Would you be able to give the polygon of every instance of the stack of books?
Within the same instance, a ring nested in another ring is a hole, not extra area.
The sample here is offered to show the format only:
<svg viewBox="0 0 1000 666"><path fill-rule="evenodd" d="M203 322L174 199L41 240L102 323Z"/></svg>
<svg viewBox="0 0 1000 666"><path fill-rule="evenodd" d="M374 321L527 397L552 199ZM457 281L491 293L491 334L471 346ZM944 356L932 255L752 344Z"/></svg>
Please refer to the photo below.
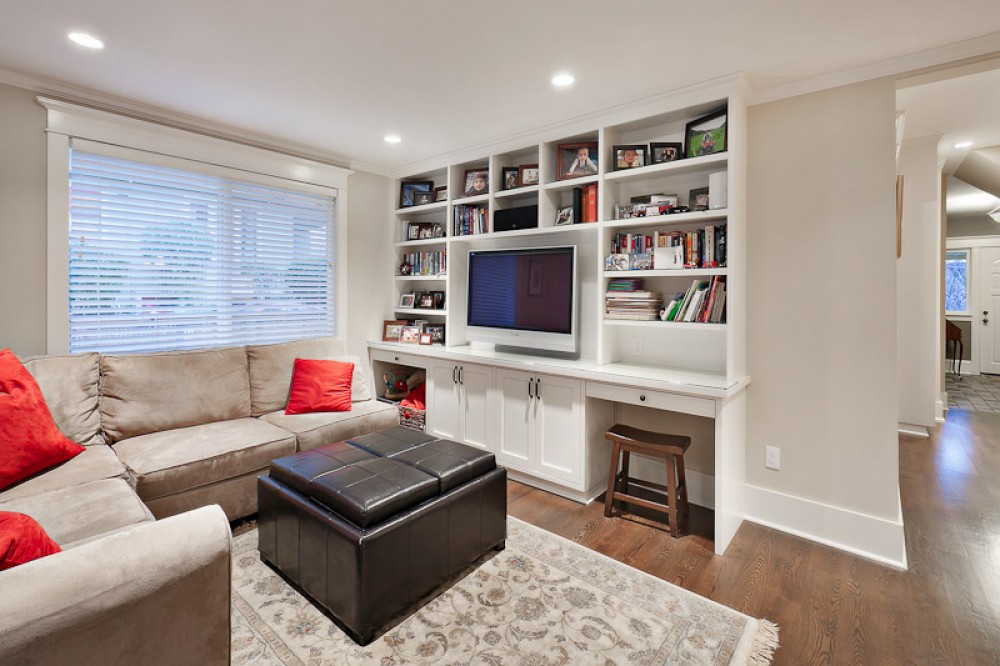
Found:
<svg viewBox="0 0 1000 666"><path fill-rule="evenodd" d="M643 290L643 283L642 279L616 279L609 282L606 297L606 313L608 319L641 320L657 320L663 303L660 293Z"/></svg>

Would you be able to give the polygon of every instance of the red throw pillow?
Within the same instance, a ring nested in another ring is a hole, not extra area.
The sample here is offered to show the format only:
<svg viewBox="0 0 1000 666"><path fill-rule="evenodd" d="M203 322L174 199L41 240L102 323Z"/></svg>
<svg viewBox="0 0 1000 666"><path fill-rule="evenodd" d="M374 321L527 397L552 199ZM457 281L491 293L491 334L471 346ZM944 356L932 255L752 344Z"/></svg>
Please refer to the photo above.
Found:
<svg viewBox="0 0 1000 666"><path fill-rule="evenodd" d="M54 542L34 519L24 514L9 512L0 512L0 571L8 569L61 551L59 545Z"/></svg>
<svg viewBox="0 0 1000 666"><path fill-rule="evenodd" d="M70 440L61 433L53 419L36 381L24 366L8 348L0 352L0 490L51 467L66 461L83 452L84 447Z"/></svg>
<svg viewBox="0 0 1000 666"><path fill-rule="evenodd" d="M354 364L328 360L295 359L289 399L285 414L300 414L316 412L337 412L350 411L352 406L351 387Z"/></svg>

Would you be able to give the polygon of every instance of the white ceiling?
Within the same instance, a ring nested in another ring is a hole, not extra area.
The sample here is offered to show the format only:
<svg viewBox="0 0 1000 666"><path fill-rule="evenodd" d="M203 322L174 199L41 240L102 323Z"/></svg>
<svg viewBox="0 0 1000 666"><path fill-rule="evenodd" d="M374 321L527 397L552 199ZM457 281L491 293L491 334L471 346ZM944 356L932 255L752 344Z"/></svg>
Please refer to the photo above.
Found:
<svg viewBox="0 0 1000 666"><path fill-rule="evenodd" d="M679 2L667 0L508 0L488 3L471 0L285 0L172 0L157 3L122 0L0 0L0 71L0 80L33 81L35 86L99 94L190 119L274 139L335 158L386 169L487 142L727 74L744 72L753 90L766 90L961 41L1000 34L1000 15L995 0L876 2L869 0L784 0ZM70 30L85 30L106 41L104 52L85 52L64 38ZM563 68L577 74L573 88L556 92L549 83L550 75ZM390 131L402 135L403 143L390 147L381 138Z"/></svg>

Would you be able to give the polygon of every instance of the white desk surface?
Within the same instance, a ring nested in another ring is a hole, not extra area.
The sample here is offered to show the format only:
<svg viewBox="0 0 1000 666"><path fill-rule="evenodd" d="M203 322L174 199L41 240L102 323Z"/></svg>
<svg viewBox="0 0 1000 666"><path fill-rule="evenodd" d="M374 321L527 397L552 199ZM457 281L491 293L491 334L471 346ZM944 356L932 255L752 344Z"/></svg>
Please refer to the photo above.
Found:
<svg viewBox="0 0 1000 666"><path fill-rule="evenodd" d="M685 369L617 363L600 365L593 359L569 359L498 351L494 349L465 346L420 345L403 343L379 342L368 342L369 349L462 362L482 362L493 366L540 372L626 386L718 399L737 394L746 388L750 381L748 376L737 379L728 379L725 375Z"/></svg>

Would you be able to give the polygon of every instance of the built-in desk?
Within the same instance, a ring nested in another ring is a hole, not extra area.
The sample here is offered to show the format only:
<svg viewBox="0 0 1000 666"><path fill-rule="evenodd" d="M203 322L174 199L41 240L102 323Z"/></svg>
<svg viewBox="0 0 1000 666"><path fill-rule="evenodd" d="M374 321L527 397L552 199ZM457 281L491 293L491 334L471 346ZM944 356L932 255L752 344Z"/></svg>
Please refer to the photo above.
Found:
<svg viewBox="0 0 1000 666"><path fill-rule="evenodd" d="M745 392L750 378L729 379L721 375L687 370L618 363L598 365L595 360L554 358L465 346L453 347L375 342L369 344L370 361L376 382L388 366L399 365L427 370L427 427L430 432L493 451L500 463L507 466L511 477L580 502L589 502L605 490L610 453L602 434L615 421L614 405L627 404L715 419L715 472L714 477L715 551L722 554L742 520L742 490L745 474Z"/></svg>

